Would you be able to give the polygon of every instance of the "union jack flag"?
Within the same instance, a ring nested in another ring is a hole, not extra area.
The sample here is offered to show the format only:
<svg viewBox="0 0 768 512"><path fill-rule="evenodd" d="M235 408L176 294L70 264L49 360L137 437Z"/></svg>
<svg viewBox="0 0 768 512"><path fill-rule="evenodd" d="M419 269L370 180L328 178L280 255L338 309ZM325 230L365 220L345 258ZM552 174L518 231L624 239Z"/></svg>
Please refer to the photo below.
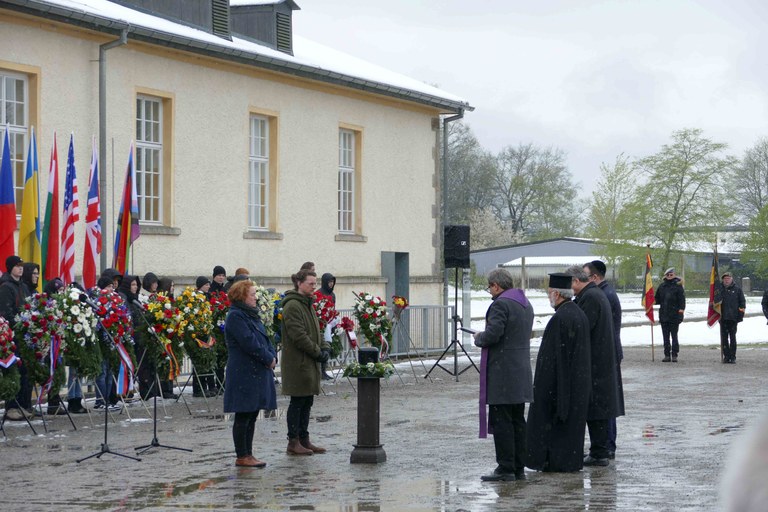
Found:
<svg viewBox="0 0 768 512"><path fill-rule="evenodd" d="M83 262L83 284L86 289L90 289L96 285L96 267L97 255L101 253L102 249L102 236L100 218L99 174L96 143L94 137L90 173L86 215L85 250Z"/></svg>
<svg viewBox="0 0 768 512"><path fill-rule="evenodd" d="M62 234L61 257L61 279L66 285L75 282L74 264L75 256L74 240L75 224L79 219L79 208L76 170L74 160L74 154L73 135L71 135L68 153L64 199L63 206L64 218Z"/></svg>

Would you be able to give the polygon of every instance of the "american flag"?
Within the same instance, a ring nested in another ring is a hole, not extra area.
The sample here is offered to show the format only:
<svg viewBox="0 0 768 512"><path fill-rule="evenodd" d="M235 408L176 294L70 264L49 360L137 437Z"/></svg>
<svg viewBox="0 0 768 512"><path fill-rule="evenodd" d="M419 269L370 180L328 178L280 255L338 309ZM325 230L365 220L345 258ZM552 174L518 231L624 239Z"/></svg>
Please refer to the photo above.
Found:
<svg viewBox="0 0 768 512"><path fill-rule="evenodd" d="M86 231L85 250L83 262L83 283L86 289L89 289L96 285L96 265L97 255L101 253L102 249L102 242L100 216L99 179L98 172L99 174L96 143L94 137L89 183L86 218Z"/></svg>
<svg viewBox="0 0 768 512"><path fill-rule="evenodd" d="M62 234L61 257L61 279L66 285L75 282L74 265L75 254L74 245L74 240L75 224L79 219L79 208L76 170L74 160L74 156L73 135L71 135L68 153L63 208L64 218Z"/></svg>

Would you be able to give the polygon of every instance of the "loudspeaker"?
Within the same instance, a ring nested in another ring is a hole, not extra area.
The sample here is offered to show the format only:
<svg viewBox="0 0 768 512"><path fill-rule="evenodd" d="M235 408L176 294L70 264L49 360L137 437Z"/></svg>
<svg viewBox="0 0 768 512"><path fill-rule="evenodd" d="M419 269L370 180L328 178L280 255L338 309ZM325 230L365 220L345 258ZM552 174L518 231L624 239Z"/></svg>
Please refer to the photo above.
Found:
<svg viewBox="0 0 768 512"><path fill-rule="evenodd" d="M444 262L446 268L470 268L470 227L466 225L448 225L444 227Z"/></svg>

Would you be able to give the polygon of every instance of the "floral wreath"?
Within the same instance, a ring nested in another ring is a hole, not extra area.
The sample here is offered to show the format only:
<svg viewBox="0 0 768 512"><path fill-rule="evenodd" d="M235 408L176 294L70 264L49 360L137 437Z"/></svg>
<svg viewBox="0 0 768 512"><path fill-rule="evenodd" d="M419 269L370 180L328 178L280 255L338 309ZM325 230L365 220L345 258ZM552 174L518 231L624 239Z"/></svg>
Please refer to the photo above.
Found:
<svg viewBox="0 0 768 512"><path fill-rule="evenodd" d="M2 317L0 317L0 399L7 401L15 397L20 389L20 374L17 366L22 362L15 354L16 346L14 339L14 334L8 322Z"/></svg>
<svg viewBox="0 0 768 512"><path fill-rule="evenodd" d="M331 358L335 359L341 354L342 350L341 335L344 331L339 325L339 313L336 309L332 296L323 294L320 290L314 292L313 300L313 308L318 319L320 330L324 337L329 324L331 325L328 334L330 336Z"/></svg>
<svg viewBox="0 0 768 512"><path fill-rule="evenodd" d="M214 347L217 339L212 335L213 327L213 315L211 305L203 294L188 286L176 299L175 305L182 315L184 327L180 333L186 354L188 355L198 373L209 373L214 369L216 362L216 353Z"/></svg>
<svg viewBox="0 0 768 512"><path fill-rule="evenodd" d="M392 324L387 315L387 308L386 303L380 297L364 292L355 295L354 315L358 323L361 332L372 346L379 348L382 359L386 357L392 340Z"/></svg>
<svg viewBox="0 0 768 512"><path fill-rule="evenodd" d="M149 322L150 339L147 344L147 355L155 361L158 367L158 373L173 381L180 373L180 361L183 357L183 353L179 334L184 328L184 321L181 313L170 298L163 293L151 295L144 307L148 313L147 318Z"/></svg>

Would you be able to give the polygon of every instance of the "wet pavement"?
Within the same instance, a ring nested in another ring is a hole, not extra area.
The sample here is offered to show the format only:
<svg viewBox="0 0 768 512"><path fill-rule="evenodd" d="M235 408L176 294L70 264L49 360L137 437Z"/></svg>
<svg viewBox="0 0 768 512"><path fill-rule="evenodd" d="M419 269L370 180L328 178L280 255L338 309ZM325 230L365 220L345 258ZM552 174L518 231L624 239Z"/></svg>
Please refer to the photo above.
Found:
<svg viewBox="0 0 768 512"><path fill-rule="evenodd" d="M495 468L492 439L477 439L477 373L471 368L458 381L438 368L433 371L434 383L415 377L408 366L399 369L404 384L395 376L381 387L381 438L388 461L375 465L349 464L349 457L356 439L356 393L346 381L324 386L326 394L316 397L310 431L314 442L328 448L328 454L294 458L286 455L284 412L288 400L279 396L277 417L257 420L254 455L269 464L265 469L236 469L231 438L231 418L221 413L222 399L210 399L210 409L202 398L188 398L192 416L181 402L159 407L158 438L161 444L193 449L192 453L157 447L143 454L139 462L108 453L76 464L76 460L99 451L103 440L103 415L74 417L79 430L74 431L65 416L53 418L46 435L39 419L34 424L41 435L33 436L26 423L6 423L7 439L0 441L5 510L158 510L197 509L220 510L412 511L559 510L718 510L719 483L730 445L768 408L768 388L765 384L768 355L766 344L740 348L737 365L720 365L718 349L685 347L677 364L660 362L661 355L651 364L649 347L627 347L622 367L627 413L618 423L619 436L617 457L609 467L591 468L572 474L547 474L528 472L524 482L482 483L479 477ZM108 443L112 451L134 455L134 447L148 444L153 438L152 422L141 405L131 405L132 421L123 413L110 425ZM416 373L423 375L421 364L416 363Z"/></svg>

